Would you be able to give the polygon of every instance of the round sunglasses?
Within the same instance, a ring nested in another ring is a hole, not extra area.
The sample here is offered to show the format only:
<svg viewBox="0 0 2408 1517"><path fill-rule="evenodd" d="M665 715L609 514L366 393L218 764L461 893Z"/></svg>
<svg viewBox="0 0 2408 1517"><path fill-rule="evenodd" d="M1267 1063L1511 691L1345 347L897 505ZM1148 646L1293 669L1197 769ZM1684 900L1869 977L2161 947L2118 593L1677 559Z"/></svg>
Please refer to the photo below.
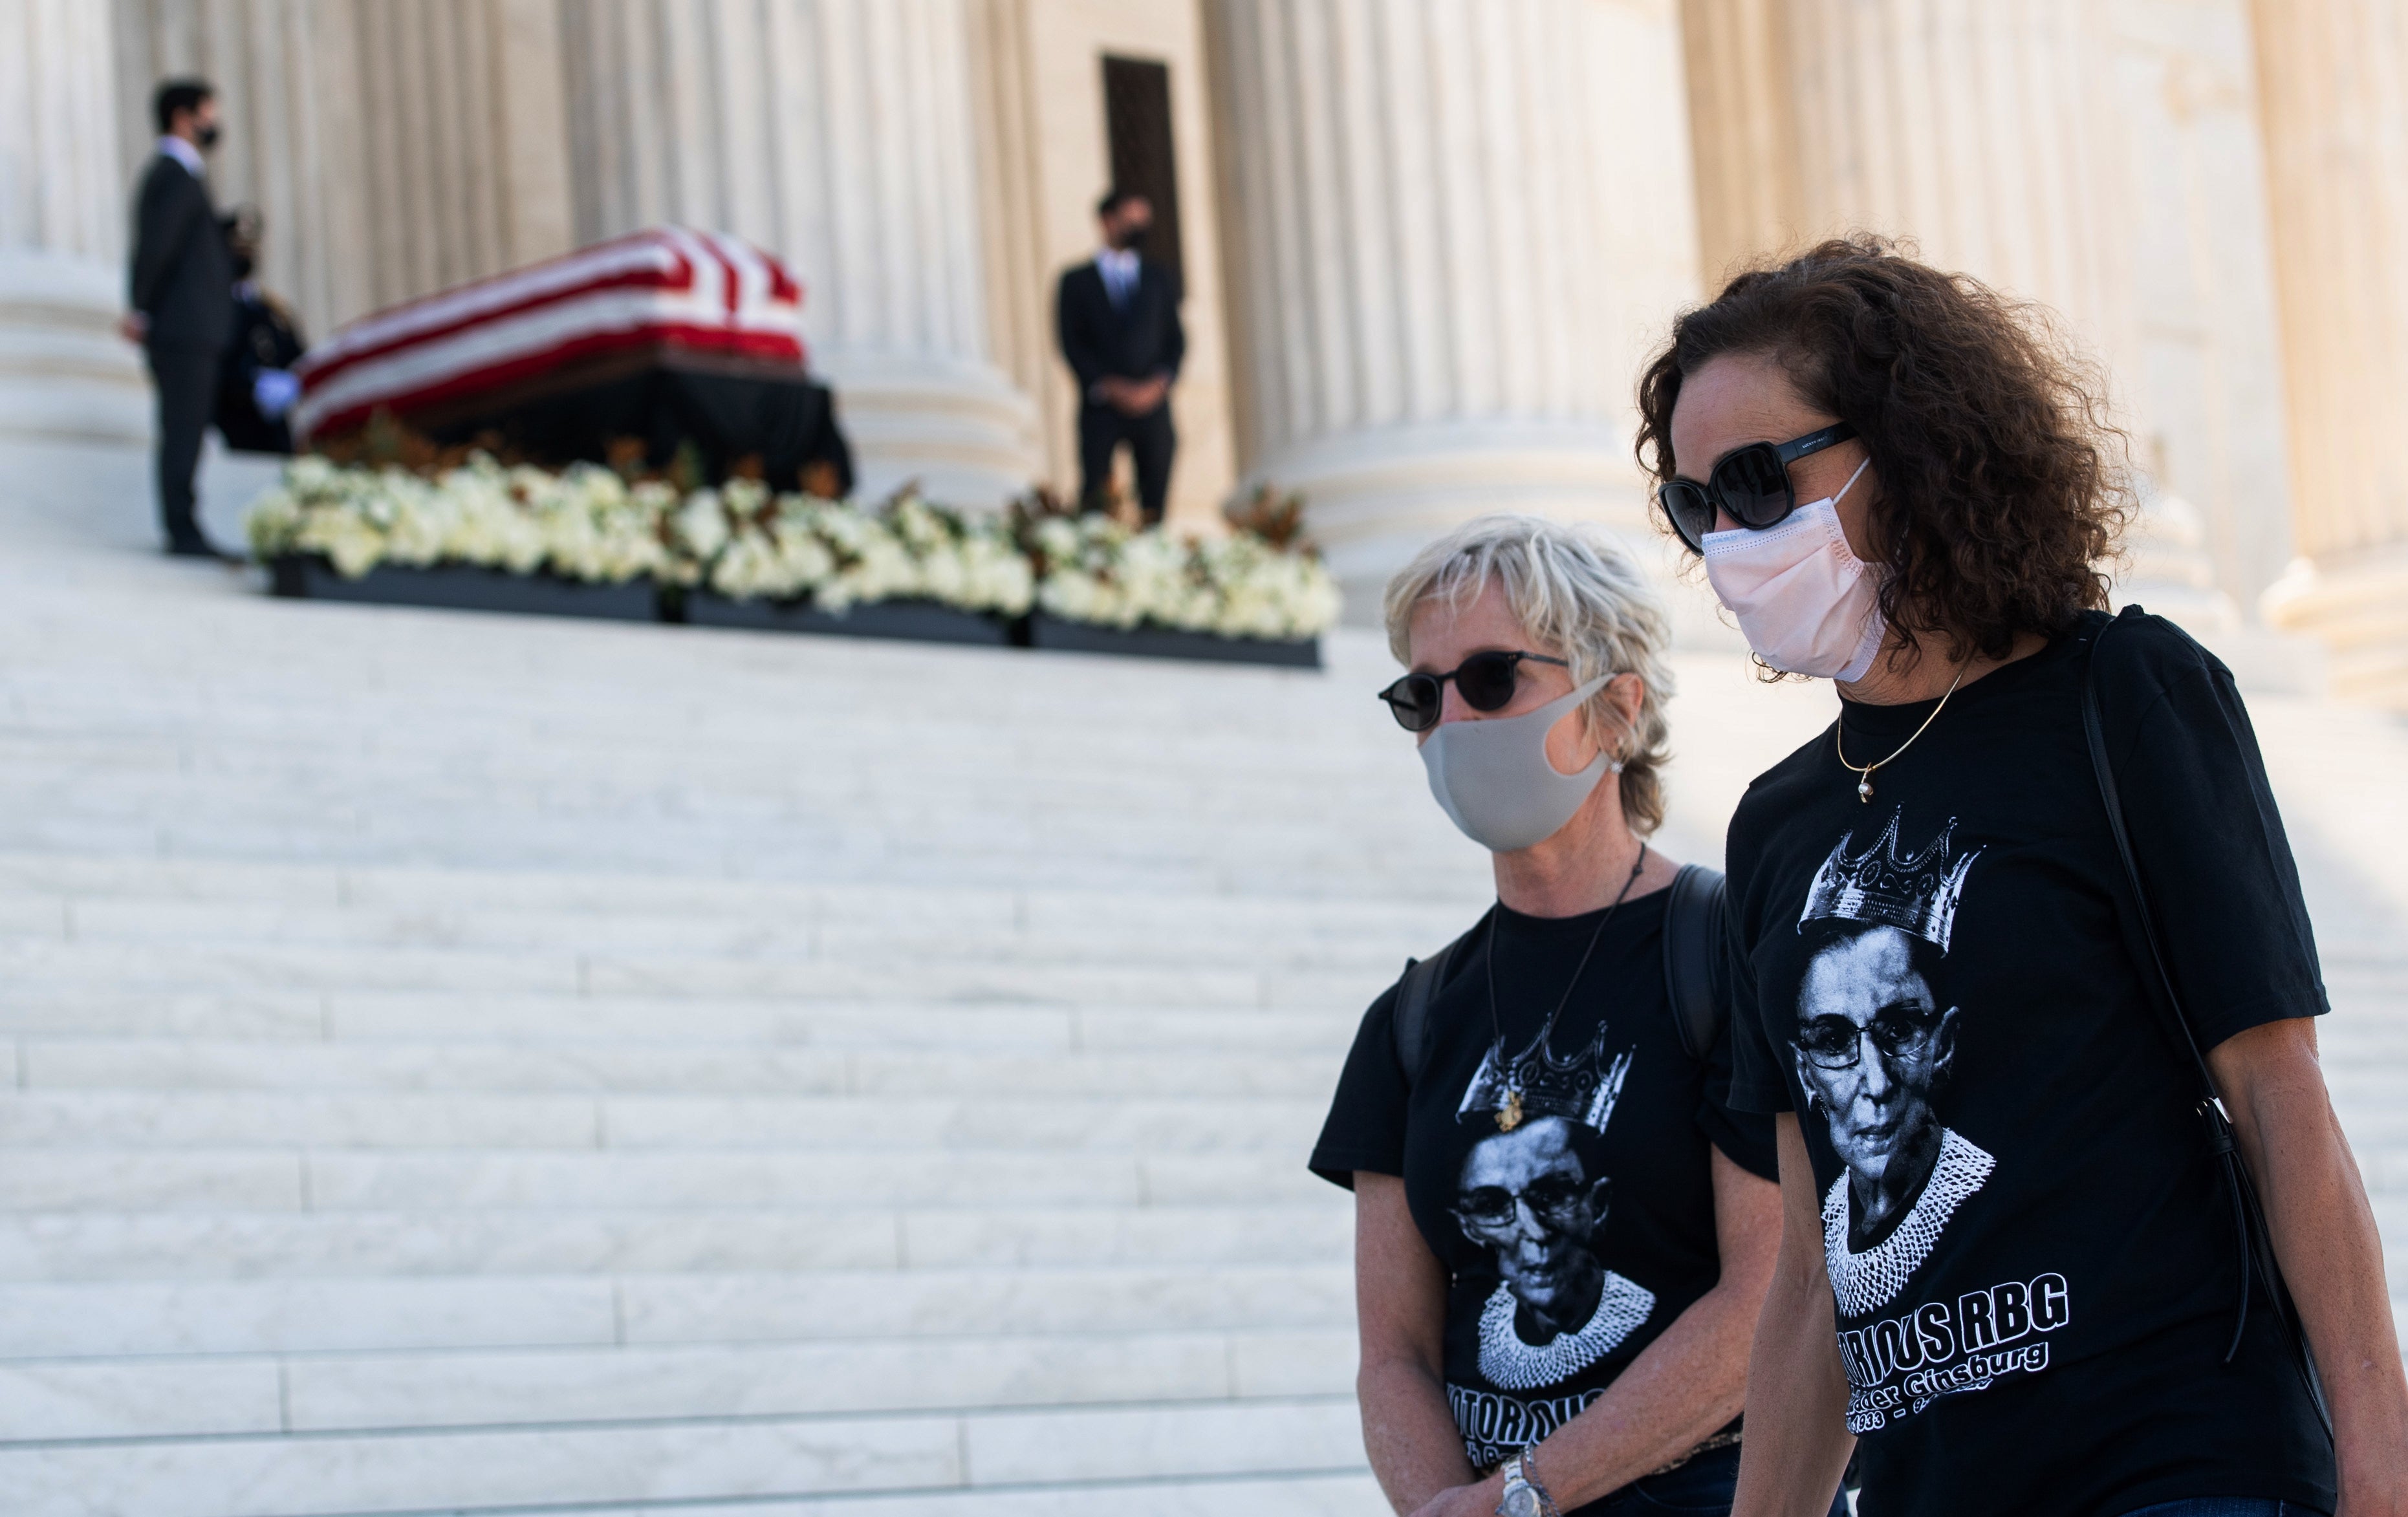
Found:
<svg viewBox="0 0 2408 1517"><path fill-rule="evenodd" d="M1660 485L1656 494L1658 504L1682 541L1694 552L1703 552L1703 537L1715 530L1718 511L1748 530L1764 530L1780 523L1796 511L1798 501L1787 473L1787 465L1857 436L1853 426L1842 422L1780 444L1760 441L1738 448L1717 459L1704 484L1676 479Z"/></svg>
<svg viewBox="0 0 2408 1517"><path fill-rule="evenodd" d="M1825 1068L1843 1068L1857 1064L1861 1056L1863 1038L1869 1034L1878 1052L1887 1060L1919 1050L1936 1033L1942 1017L1935 1009L1913 1006L1894 1006L1882 1010L1862 1026L1843 1016L1828 1013L1800 1022L1796 1044L1811 1063Z"/></svg>
<svg viewBox="0 0 2408 1517"><path fill-rule="evenodd" d="M1567 660L1518 651L1485 651L1469 655L1455 669L1442 674L1408 673L1379 693L1379 698L1388 704L1398 724L1409 732L1421 733L1434 728L1440 722L1444 684L1453 680L1464 700L1474 711L1490 712L1503 708L1512 698L1518 680L1518 665L1526 660L1570 668Z"/></svg>

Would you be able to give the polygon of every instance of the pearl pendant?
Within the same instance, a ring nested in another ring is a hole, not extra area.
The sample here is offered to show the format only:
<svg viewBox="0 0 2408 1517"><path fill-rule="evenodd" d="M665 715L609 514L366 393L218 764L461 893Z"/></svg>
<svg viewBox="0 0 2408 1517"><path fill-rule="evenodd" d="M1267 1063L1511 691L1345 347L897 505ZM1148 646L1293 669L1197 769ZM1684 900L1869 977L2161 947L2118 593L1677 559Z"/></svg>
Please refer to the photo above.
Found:
<svg viewBox="0 0 2408 1517"><path fill-rule="evenodd" d="M1869 804L1873 792L1869 773L1861 777L1856 791L1860 803Z"/></svg>
<svg viewBox="0 0 2408 1517"><path fill-rule="evenodd" d="M1508 1088L1503 1105L1496 1117L1499 1130L1510 1133L1519 1125L1523 1119L1523 1096L1519 1089Z"/></svg>

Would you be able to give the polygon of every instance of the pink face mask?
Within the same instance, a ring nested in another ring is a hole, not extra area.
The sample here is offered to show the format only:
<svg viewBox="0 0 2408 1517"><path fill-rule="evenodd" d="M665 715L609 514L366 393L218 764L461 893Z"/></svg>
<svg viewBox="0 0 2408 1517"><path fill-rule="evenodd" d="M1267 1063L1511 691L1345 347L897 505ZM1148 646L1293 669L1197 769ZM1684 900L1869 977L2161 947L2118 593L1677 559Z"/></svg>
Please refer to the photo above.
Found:
<svg viewBox="0 0 2408 1517"><path fill-rule="evenodd" d="M1848 548L1835 508L1870 462L1868 458L1836 495L1799 508L1778 525L1759 531L1744 528L1707 534L1702 537L1702 554L1710 581L1722 603L1733 612L1751 647L1768 665L1782 671L1849 682L1864 678L1879 652L1887 628L1879 608L1874 572Z"/></svg>

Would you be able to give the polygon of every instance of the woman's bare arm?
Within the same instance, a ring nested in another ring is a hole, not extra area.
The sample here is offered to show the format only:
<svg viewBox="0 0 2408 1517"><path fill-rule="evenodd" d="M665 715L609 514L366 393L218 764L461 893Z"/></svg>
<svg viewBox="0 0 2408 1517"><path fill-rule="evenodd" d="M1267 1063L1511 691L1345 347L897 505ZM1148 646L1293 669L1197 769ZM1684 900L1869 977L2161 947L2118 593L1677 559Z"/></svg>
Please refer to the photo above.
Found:
<svg viewBox="0 0 2408 1517"><path fill-rule="evenodd" d="M1721 1271L1716 1285L1675 1318L1588 1407L1539 1446L1534 1457L1540 1478L1561 1509L1570 1510L1675 1461L1728 1423L1742 1410L1749 1338L1780 1247L1780 1194L1774 1185L1749 1174L1715 1150L1712 1162ZM1501 1477L1445 1491L1422 1509L1417 1517L1488 1517L1501 1498Z"/></svg>
<svg viewBox="0 0 2408 1517"><path fill-rule="evenodd" d="M2208 1052L2209 1067L2233 1123L2240 1149L2264 1202L2277 1258L2299 1309L2334 1421L2340 1488L2339 1517L2408 1517L2408 1392L2385 1277L2380 1237L2357 1164L2329 1102L2317 1055L2314 1022L2302 1017L2267 1023L2237 1035Z"/></svg>
<svg viewBox="0 0 2408 1517"><path fill-rule="evenodd" d="M1739 1414L1744 1397L1749 1344L1774 1267L1781 1233L1780 1192L1774 1184L1750 1174L1715 1149L1711 1156L1721 1272L1717 1284L1673 1321L1609 1386L1602 1396L1541 1444L1535 1457L1541 1478L1559 1505L1569 1511L1667 1465L1694 1449Z"/></svg>
<svg viewBox="0 0 2408 1517"><path fill-rule="evenodd" d="M1734 1517L1826 1517L1855 1443L1844 1424L1848 1389L1836 1341L1833 1303L1825 1267L1820 1202L1797 1118L1787 1113L1776 1118L1783 1221L1778 1258L1755 1335L1745 1397L1745 1432Z"/></svg>
<svg viewBox="0 0 2408 1517"><path fill-rule="evenodd" d="M1443 1385L1443 1338L1448 1276L1412 1222L1401 1178L1356 1170L1355 1271L1360 1353L1357 1391L1367 1454L1383 1491L1398 1513L1413 1513L1440 1492L1467 1483L1473 1478Z"/></svg>

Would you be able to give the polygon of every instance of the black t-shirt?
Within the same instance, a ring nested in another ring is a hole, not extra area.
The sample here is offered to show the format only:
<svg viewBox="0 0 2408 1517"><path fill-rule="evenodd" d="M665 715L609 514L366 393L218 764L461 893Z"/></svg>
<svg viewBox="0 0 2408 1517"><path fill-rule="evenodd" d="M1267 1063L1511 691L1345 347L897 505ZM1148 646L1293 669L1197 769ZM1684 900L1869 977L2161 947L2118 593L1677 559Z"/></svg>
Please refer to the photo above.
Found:
<svg viewBox="0 0 2408 1517"><path fill-rule="evenodd" d="M2081 704L2096 613L2042 651L1964 687L1862 800L1828 730L1756 780L1735 814L1727 841L1734 943L1734 1102L1752 1110L1797 1111L1814 1171L1864 1486L1863 1517L2051 1513L2101 1517L2187 1496L2251 1496L2333 1507L2332 1457L2272 1309L2258 1300L2235 1363L2222 1363L2234 1321L2241 1257L2195 1108L2199 1077L2151 1003L2145 959L2086 744ZM2103 647L2099 673L2109 751L2171 971L2203 1050L2253 1025L2327 1009L2297 875L2243 707L2225 668L2168 622L2131 613ZM1861 765L1899 748L1935 708L1842 704L1847 757Z"/></svg>
<svg viewBox="0 0 2408 1517"><path fill-rule="evenodd" d="M1484 1467L1545 1437L1595 1399L1640 1352L1720 1278L1708 1145L1767 1179L1776 1172L1770 1119L1727 1109L1728 1044L1704 1065L1684 1051L1665 987L1661 940L1667 891L1625 901L1600 927L1600 912L1551 920L1495 908L1495 1021L1490 1014L1490 926L1476 927L1451 956L1429 1001L1426 1052L1417 1080L1401 1066L1392 1018L1398 990L1385 992L1366 1013L1310 1166L1325 1178L1350 1187L1354 1170L1402 1176L1417 1228L1451 1275L1445 1324L1445 1377L1470 1461ZM1598 943L1575 987L1570 982L1593 935Z"/></svg>

